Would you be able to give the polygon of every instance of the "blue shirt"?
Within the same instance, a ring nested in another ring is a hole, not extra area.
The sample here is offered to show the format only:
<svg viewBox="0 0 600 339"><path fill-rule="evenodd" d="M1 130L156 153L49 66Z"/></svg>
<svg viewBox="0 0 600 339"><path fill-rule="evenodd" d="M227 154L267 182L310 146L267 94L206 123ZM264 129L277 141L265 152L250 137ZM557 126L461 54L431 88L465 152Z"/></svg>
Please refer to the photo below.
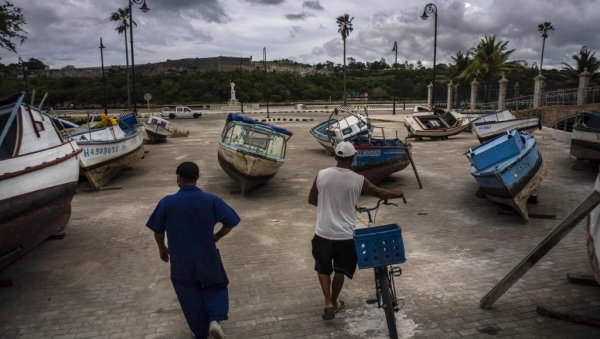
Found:
<svg viewBox="0 0 600 339"><path fill-rule="evenodd" d="M231 228L237 225L240 221L238 214L220 198L212 194L203 191L195 185L185 185L175 194L164 197L158 204L148 221L145 225L157 233L167 233L169 252L172 259L196 259L202 257L211 257L218 253L214 239L214 230L216 223L221 223L226 227Z"/></svg>

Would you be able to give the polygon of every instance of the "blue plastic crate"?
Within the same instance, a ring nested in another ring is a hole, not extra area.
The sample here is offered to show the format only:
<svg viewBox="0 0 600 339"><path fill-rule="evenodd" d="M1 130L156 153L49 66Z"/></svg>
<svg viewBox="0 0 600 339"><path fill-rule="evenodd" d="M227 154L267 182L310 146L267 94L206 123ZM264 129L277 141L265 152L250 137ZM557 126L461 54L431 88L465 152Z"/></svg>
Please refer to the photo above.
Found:
<svg viewBox="0 0 600 339"><path fill-rule="evenodd" d="M363 269L402 263L406 261L401 229L398 224L389 224L387 225L357 229L356 228L354 237L356 250L358 258L358 265L360 269Z"/></svg>

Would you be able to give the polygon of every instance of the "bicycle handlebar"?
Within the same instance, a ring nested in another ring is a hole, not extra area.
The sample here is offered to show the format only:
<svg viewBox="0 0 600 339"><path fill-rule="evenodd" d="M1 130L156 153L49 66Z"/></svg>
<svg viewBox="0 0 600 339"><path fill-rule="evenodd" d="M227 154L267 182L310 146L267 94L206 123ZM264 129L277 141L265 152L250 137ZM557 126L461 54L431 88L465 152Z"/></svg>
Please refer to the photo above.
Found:
<svg viewBox="0 0 600 339"><path fill-rule="evenodd" d="M398 204L388 202L388 199L379 199L375 207L367 208L369 207L361 207L355 206L356 211L360 213L369 212L378 209L381 204L385 205L389 205L398 206ZM406 204L407 202L403 194L402 198L404 203Z"/></svg>

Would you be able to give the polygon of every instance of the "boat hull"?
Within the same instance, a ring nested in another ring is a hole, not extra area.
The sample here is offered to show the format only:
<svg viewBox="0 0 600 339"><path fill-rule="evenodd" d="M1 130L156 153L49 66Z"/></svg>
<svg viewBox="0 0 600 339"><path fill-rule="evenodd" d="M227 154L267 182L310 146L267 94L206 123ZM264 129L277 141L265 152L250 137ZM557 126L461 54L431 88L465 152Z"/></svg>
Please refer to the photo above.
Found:
<svg viewBox="0 0 600 339"><path fill-rule="evenodd" d="M357 153L351 166L352 170L364 176L373 183L377 183L394 173L400 171L408 166L410 162L408 155L408 147L403 144L399 146L377 146L360 144L354 143Z"/></svg>
<svg viewBox="0 0 600 339"><path fill-rule="evenodd" d="M600 285L600 263L599 259L600 255L600 207L598 206L591 211L587 218L587 244L588 254L592 271L596 280ZM595 183L594 188L596 191L600 191L600 176L598 176Z"/></svg>
<svg viewBox="0 0 600 339"><path fill-rule="evenodd" d="M274 176L283 163L283 161L278 161L269 159L245 152L220 144L218 151L218 160L221 167L240 187L241 193L245 193L252 188L265 183Z"/></svg>
<svg viewBox="0 0 600 339"><path fill-rule="evenodd" d="M82 172L94 189L100 189L118 173L121 169L142 158L144 154L143 145L143 139L140 128L127 138L119 139L112 141L78 141L78 145L83 149L80 164Z"/></svg>
<svg viewBox="0 0 600 339"><path fill-rule="evenodd" d="M535 145L528 150L513 161L501 171L490 172L482 174L471 171L472 174L488 199L495 202L504 204L513 208L527 221L529 220L527 205L528 198L539 185L546 173L542 157L536 145Z"/></svg>
<svg viewBox="0 0 600 339"><path fill-rule="evenodd" d="M404 125L408 132L408 137L421 138L430 138L435 139L446 138L461 133L471 126L467 120L462 119L454 125L440 128L429 128L421 122L421 119L426 118L430 120L440 119L439 117L430 115L426 116L415 116L407 115L404 121Z"/></svg>
<svg viewBox="0 0 600 339"><path fill-rule="evenodd" d="M580 129L574 128L573 131L571 142L570 154L578 160L585 160L596 163L600 163L600 133L592 131L588 131Z"/></svg>
<svg viewBox="0 0 600 339"><path fill-rule="evenodd" d="M527 118L525 119L518 119L506 121L493 122L475 123L472 124L472 133L482 143L492 139L506 132L506 131L516 129L520 131L532 131L539 128L539 118Z"/></svg>
<svg viewBox="0 0 600 339"><path fill-rule="evenodd" d="M166 142L168 134L159 130L153 130L150 128L146 128L145 131L149 138L152 143L162 143Z"/></svg>

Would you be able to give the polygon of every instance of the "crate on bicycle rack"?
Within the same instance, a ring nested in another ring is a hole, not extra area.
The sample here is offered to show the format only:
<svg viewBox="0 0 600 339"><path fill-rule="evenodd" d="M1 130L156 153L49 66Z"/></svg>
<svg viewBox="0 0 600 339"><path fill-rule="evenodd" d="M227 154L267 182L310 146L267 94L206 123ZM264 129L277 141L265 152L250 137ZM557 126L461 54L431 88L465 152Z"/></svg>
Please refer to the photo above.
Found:
<svg viewBox="0 0 600 339"><path fill-rule="evenodd" d="M358 258L358 265L360 269L370 268L395 264L404 263L406 260L401 228L398 224L389 224L387 225L356 229L354 237L356 250Z"/></svg>

